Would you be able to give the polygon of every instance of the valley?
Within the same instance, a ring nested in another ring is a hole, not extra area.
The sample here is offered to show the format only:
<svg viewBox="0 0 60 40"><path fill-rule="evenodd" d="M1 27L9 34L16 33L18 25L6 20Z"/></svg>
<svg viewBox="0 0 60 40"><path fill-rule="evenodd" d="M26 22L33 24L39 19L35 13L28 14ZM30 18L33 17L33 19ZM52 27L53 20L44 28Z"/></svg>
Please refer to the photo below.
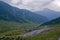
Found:
<svg viewBox="0 0 60 40"><path fill-rule="evenodd" d="M44 11L40 12L36 12L38 13L34 12L29 11L31 10L24 9L20 9L12 6L7 3L6 3L2 1L0 1L0 40L59 40L60 34L60 15L58 16L57 17L56 13L60 14L60 12L57 12L47 9L43 12ZM41 13L45 14L45 16L43 15L37 14L39 13L43 14ZM48 12L47 13L47 11L48 11ZM53 13L53 14L52 15L52 13ZM55 13L55 14L54 15L54 13ZM47 14L48 14L48 15L47 16Z"/></svg>

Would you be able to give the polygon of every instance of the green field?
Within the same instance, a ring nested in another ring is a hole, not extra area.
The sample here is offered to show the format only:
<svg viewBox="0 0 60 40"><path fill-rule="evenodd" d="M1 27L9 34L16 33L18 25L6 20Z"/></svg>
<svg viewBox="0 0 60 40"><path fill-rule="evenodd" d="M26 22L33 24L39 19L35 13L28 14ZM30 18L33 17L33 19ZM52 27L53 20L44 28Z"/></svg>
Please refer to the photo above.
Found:
<svg viewBox="0 0 60 40"><path fill-rule="evenodd" d="M27 32L31 29L32 31L35 25L36 26L38 25L34 23L22 23L14 22L10 21L12 22L8 21L0 20L0 35L8 35L6 36L10 35L8 36L13 35L23 34ZM28 28L29 30L27 30Z"/></svg>
<svg viewBox="0 0 60 40"><path fill-rule="evenodd" d="M0 40L58 40L59 37L60 37L60 24L53 24L53 25L48 25L48 27L52 27L54 29L48 30L48 31L45 31L39 34L34 36L28 37L27 38L24 38L19 36L17 37L17 35L24 34L24 33L30 32L25 29L29 29L30 30L33 31L33 30L36 30L36 28L38 28L38 29L43 26L39 26L37 24L34 24L34 23L18 23L18 22L9 22L9 21L4 21L2 20L0 21ZM37 25L38 27L36 27ZM36 27L36 28L35 27ZM34 28L35 28L35 29Z"/></svg>
<svg viewBox="0 0 60 40"><path fill-rule="evenodd" d="M57 25L51 25L54 26L53 29L46 31L43 32L37 35L25 38L19 37L18 38L16 34L14 37L14 39L17 40L58 40L58 39L60 36L60 24L55 24ZM9 36L11 37L3 38L3 40L7 40L6 39L9 40L13 40L12 37L13 36ZM11 32L13 33L13 31ZM17 32L18 32L18 31L17 30ZM9 34L9 33L8 32L8 34ZM14 35L15 34L13 34L13 35ZM9 39L7 39L7 38L8 38Z"/></svg>
<svg viewBox="0 0 60 40"><path fill-rule="evenodd" d="M60 24L55 24L57 25L53 25L52 24L53 28L52 30L45 31L35 36L29 37L25 39L28 40L58 40L58 39L60 36Z"/></svg>

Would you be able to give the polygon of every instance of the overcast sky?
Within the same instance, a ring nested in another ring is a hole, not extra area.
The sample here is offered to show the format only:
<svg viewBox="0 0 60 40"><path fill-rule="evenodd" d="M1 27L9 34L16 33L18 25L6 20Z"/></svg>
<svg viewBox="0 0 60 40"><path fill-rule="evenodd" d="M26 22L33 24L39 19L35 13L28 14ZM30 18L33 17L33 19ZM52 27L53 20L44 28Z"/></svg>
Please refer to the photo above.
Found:
<svg viewBox="0 0 60 40"><path fill-rule="evenodd" d="M44 10L42 9L46 8L56 11L60 11L60 0L2 0L0 1L4 1L11 4L12 5L22 9L27 9L28 10L35 11Z"/></svg>

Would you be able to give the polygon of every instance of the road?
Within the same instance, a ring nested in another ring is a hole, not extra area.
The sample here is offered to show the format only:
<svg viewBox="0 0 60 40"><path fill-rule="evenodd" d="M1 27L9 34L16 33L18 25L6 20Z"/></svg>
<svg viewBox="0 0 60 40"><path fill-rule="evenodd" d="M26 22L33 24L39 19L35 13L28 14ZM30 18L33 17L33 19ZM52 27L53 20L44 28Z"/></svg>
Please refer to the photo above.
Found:
<svg viewBox="0 0 60 40"><path fill-rule="evenodd" d="M37 35L42 32L48 30L52 29L50 28L42 28L44 29L36 30L33 31L20 35L17 36L21 36L25 38L26 37Z"/></svg>

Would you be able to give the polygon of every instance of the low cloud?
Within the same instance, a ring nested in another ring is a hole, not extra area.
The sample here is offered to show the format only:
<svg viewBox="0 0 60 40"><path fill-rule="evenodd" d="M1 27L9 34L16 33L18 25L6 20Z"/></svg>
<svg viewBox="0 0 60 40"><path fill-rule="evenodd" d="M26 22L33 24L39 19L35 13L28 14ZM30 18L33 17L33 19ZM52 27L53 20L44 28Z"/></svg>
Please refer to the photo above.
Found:
<svg viewBox="0 0 60 40"><path fill-rule="evenodd" d="M55 11L60 11L60 0L55 0L49 4L47 8Z"/></svg>
<svg viewBox="0 0 60 40"><path fill-rule="evenodd" d="M23 9L26 9L34 11L40 10L44 8L54 0L44 0L46 1L42 0L32 0L28 1L30 0L24 0L26 1L23 0L19 0L21 1L16 3L18 4L16 6ZM14 2L13 1L13 3L14 3Z"/></svg>
<svg viewBox="0 0 60 40"><path fill-rule="evenodd" d="M1 0L1 1L4 1L9 3L12 4L12 5L17 7L21 9L27 9L27 10L31 10L31 11L38 11L44 9L44 8L48 8L48 9L55 10L55 11L60 11L60 6L57 5L60 5L59 3L60 3L60 0ZM54 2L57 2L55 5ZM59 3L58 2L59 2ZM57 3L58 3L58 4Z"/></svg>

